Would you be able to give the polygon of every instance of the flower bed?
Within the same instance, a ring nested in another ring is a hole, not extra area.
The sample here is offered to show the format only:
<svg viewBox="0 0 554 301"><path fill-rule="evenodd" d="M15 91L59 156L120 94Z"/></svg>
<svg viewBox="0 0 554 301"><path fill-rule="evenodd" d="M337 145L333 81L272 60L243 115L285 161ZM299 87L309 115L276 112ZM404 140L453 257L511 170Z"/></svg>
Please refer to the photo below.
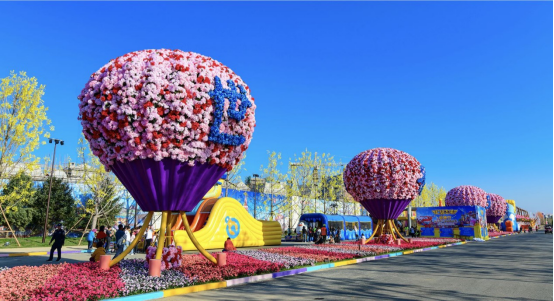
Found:
<svg viewBox="0 0 554 301"><path fill-rule="evenodd" d="M180 287L193 285L194 281L179 270L174 269L163 270L160 277L152 277L148 276L148 269L145 265L146 260L140 259L133 259L129 260L124 260L120 262L121 273L120 276L125 285L120 293L124 296L161 290Z"/></svg>
<svg viewBox="0 0 554 301"><path fill-rule="evenodd" d="M108 270L101 270L98 263L90 262L85 263L71 264L67 264L59 271L57 275L49 279L44 285L33 292L30 300L94 300L118 296L124 287L124 283L120 278L121 268L115 265Z"/></svg>
<svg viewBox="0 0 554 301"><path fill-rule="evenodd" d="M490 238L495 237L497 237L503 235L511 234L513 232L506 232L502 231L496 232L491 232L489 231L488 233Z"/></svg>
<svg viewBox="0 0 554 301"><path fill-rule="evenodd" d="M297 246L299 247L284 247L268 249L259 250L265 252L291 256L315 260L317 262L323 262L327 260L332 261L337 261L355 258L356 254L342 253L335 251L329 251L317 248L313 248L303 247Z"/></svg>
<svg viewBox="0 0 554 301"><path fill-rule="evenodd" d="M180 255L180 266L173 263L170 269L163 270L160 277L149 277L145 259L124 260L107 271L99 269L98 263L60 264L49 264L37 267L22 266L11 268L0 268L0 300L94 300L145 293L243 277L278 272L284 269L293 269L302 266L310 266L327 261L331 262L383 254L456 242L461 240L451 239L416 238L409 244L393 245L378 243L362 245L351 242L345 242L338 244L308 245L289 247L280 247L256 250L241 250L227 253L227 265L222 267L213 264L201 255ZM500 235L506 232L496 232Z"/></svg>
<svg viewBox="0 0 554 301"><path fill-rule="evenodd" d="M3 268L0 272L0 300L6 300L4 301L14 300L14 301L27 299L32 294L34 290L44 286L50 279L58 274L60 270L65 269L68 264L63 263L61 264L48 264L36 267L30 266L18 266L11 268Z"/></svg>
<svg viewBox="0 0 554 301"><path fill-rule="evenodd" d="M292 256L275 253L265 252L258 250L247 250L243 251L239 250L233 252L235 253L251 257L260 260L282 264L284 268L289 269L298 266L315 265L316 261L313 259Z"/></svg>
<svg viewBox="0 0 554 301"><path fill-rule="evenodd" d="M193 278L196 282L200 283L216 281L220 281L233 278L247 276L251 276L264 273L270 273L280 271L284 266L283 264L255 259L251 257L231 252L227 252L227 265L220 267L212 263L201 255L187 255L183 256L183 265L178 269L181 271L189 278Z"/></svg>

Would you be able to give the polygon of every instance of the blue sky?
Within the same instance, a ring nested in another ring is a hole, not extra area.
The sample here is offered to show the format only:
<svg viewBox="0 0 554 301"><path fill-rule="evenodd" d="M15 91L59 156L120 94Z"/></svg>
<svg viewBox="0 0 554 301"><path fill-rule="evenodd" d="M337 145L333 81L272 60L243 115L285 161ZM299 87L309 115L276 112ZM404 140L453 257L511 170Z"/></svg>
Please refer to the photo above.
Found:
<svg viewBox="0 0 554 301"><path fill-rule="evenodd" d="M285 167L288 159L305 150L330 153L345 163L361 151L376 147L392 147L408 152L426 166L428 182L434 182L448 190L459 185L474 185L516 201L517 205L531 211L552 212L553 197L552 68L552 2L353 2L345 3L283 2L261 3L241 2L89 3L2 3L0 7L1 44L0 77L8 76L10 70L24 70L46 85L45 101L56 129L52 136L67 141L57 155L76 157L77 140L80 136L77 96L91 74L111 59L135 50L165 48L193 51L212 57L233 69L250 86L257 103L257 127L245 161L248 174L259 173L259 167L267 161L267 150L282 152ZM51 154L53 147L48 145L36 152L40 156Z"/></svg>

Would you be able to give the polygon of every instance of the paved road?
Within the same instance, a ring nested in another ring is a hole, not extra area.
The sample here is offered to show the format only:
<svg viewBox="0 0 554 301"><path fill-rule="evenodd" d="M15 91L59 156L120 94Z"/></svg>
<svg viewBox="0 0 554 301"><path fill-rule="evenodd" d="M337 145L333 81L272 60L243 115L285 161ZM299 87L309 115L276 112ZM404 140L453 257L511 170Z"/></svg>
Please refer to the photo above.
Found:
<svg viewBox="0 0 554 301"><path fill-rule="evenodd" d="M319 271L257 283L161 299L165 301L202 300L375 300L553 300L553 236L540 233L534 233L509 236L491 240L487 242L474 242L463 245L354 265Z"/></svg>

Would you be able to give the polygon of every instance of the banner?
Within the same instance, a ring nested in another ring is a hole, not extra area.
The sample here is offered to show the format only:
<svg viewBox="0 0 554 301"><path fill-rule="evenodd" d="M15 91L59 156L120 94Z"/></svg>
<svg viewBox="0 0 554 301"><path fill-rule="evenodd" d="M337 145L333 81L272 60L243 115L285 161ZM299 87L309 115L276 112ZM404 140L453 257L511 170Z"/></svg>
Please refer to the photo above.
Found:
<svg viewBox="0 0 554 301"><path fill-rule="evenodd" d="M488 239L488 234L486 220L486 212L483 207L475 206L449 206L445 207L420 207L416 210L418 226L421 232L421 236L446 237L453 237L461 236L471 238L477 238Z"/></svg>

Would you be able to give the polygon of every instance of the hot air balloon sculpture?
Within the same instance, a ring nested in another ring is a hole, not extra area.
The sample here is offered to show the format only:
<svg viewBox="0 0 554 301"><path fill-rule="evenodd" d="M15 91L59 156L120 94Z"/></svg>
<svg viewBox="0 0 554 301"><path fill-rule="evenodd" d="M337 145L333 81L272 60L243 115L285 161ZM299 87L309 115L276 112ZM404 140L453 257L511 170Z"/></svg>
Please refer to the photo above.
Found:
<svg viewBox="0 0 554 301"><path fill-rule="evenodd" d="M164 244L164 237L170 235L171 224L175 219L167 216L176 211L182 215L186 231L198 250L212 262L218 263L195 239L185 216L187 211L191 211L223 174L233 168L241 159L243 153L250 144L255 125L255 103L248 86L230 69L216 60L196 53L177 50L158 49L131 52L112 60L92 74L79 96L80 119L85 137L89 143L93 154L97 156L107 171L112 171L135 199L143 211L149 212L137 237L122 254L110 262L111 267L127 255L142 236L154 212L162 212L159 242L155 258L160 260Z"/></svg>
<svg viewBox="0 0 554 301"><path fill-rule="evenodd" d="M506 214L507 204L505 200L502 196L495 194L489 193L488 195L490 199L490 205L486 212L487 219L487 223L491 224L495 224Z"/></svg>
<svg viewBox="0 0 554 301"><path fill-rule="evenodd" d="M462 185L449 190L445 198L445 202L446 206L480 206L486 208L488 207L488 203L487 196L486 192L479 187L466 185Z"/></svg>
<svg viewBox="0 0 554 301"><path fill-rule="evenodd" d="M370 241L374 236L379 237L384 234L390 234L395 240L397 236L408 242L397 228L393 220L397 218L411 201L420 194L425 184L425 169L415 158L404 152L389 148L375 148L363 152L355 156L347 165L343 175L346 189L350 195L364 207L373 217L378 219L375 230L366 242Z"/></svg>

